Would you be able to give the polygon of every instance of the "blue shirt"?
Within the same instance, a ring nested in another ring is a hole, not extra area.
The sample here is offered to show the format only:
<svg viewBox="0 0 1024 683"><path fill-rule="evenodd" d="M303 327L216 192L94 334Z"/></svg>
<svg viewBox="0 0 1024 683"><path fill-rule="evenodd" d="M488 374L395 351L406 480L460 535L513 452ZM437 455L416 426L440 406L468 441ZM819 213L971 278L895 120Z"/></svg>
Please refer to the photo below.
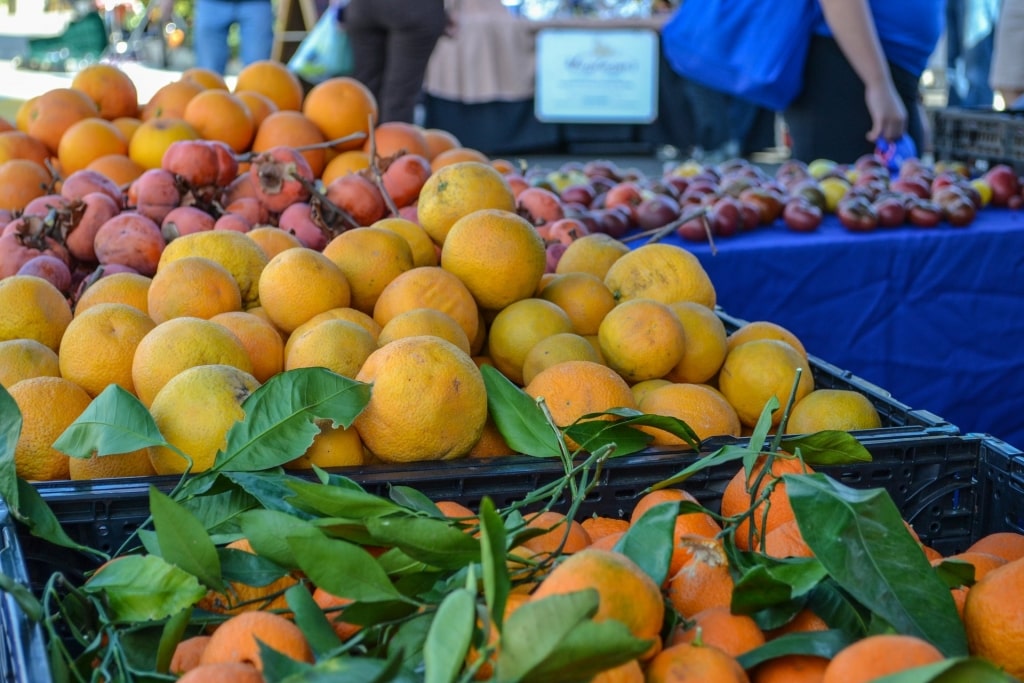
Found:
<svg viewBox="0 0 1024 683"><path fill-rule="evenodd" d="M946 0L869 0L870 9L884 53L890 62L918 76L924 71L944 29L944 17ZM831 31L823 18L815 30L818 35L832 36Z"/></svg>

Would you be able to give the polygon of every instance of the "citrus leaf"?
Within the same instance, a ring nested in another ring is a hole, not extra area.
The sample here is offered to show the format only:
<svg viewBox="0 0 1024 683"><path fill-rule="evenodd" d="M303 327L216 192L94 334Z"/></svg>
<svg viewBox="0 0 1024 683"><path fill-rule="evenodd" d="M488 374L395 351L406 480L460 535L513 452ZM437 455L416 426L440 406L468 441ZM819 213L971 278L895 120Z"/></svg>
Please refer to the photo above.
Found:
<svg viewBox="0 0 1024 683"><path fill-rule="evenodd" d="M400 515L383 517L373 517L366 520L366 528L374 542L379 545L397 547L410 556L437 567L452 569L457 569L480 560L480 546L479 541L463 531L453 526L450 521Z"/></svg>
<svg viewBox="0 0 1024 683"><path fill-rule="evenodd" d="M531 672L526 680L540 680L552 683L574 683L581 680L589 680L601 672L633 660L651 649L652 641L636 638L625 624L614 619L601 622L585 621L562 640L554 653Z"/></svg>
<svg viewBox="0 0 1024 683"><path fill-rule="evenodd" d="M84 588L87 592L104 595L115 620L122 622L136 622L157 620L169 617L189 607L206 595L207 591L192 574L170 564L161 558L153 555L126 555L118 558L107 564L87 581Z"/></svg>
<svg viewBox="0 0 1024 683"><path fill-rule="evenodd" d="M597 591L592 588L566 594L548 596L536 601L528 601L515 610L505 622L501 637L496 669L498 683L511 683L527 680L526 676L535 669L557 649L562 640L596 613L599 599Z"/></svg>
<svg viewBox="0 0 1024 683"><path fill-rule="evenodd" d="M950 589L962 586L972 586L975 582L975 567L968 562L960 560L950 559L943 559L935 567L936 574Z"/></svg>
<svg viewBox="0 0 1024 683"><path fill-rule="evenodd" d="M904 524L898 508L884 489L856 490L821 474L803 475L786 474L783 478L799 529L805 541L833 579L847 592L902 633L915 635L931 642L946 656L961 656L967 653L966 635L948 587L937 575Z"/></svg>
<svg viewBox="0 0 1024 683"><path fill-rule="evenodd" d="M35 487L19 478L17 480L18 498L20 502L20 511L11 510L15 517L27 525L31 535L62 547L73 549L104 559L108 558L107 554L101 551L78 543L69 537L52 511Z"/></svg>
<svg viewBox="0 0 1024 683"><path fill-rule="evenodd" d="M370 602L402 599L401 595L371 554L359 546L340 540L310 537L289 537L288 541L298 565L314 584L335 596Z"/></svg>
<svg viewBox="0 0 1024 683"><path fill-rule="evenodd" d="M565 433L585 450L593 452L603 446L614 445L613 456L627 455L642 451L648 447L653 438L651 435L633 428L622 422L611 422L604 420L593 420L575 423L566 428Z"/></svg>
<svg viewBox="0 0 1024 683"><path fill-rule="evenodd" d="M31 589L14 578L0 571L0 592L10 595L16 602L29 621L35 623L40 621L44 615L43 606L33 593ZM13 561L17 561L21 558L13 558Z"/></svg>
<svg viewBox="0 0 1024 683"><path fill-rule="evenodd" d="M358 683L420 683L423 679L416 677L412 672L402 668L402 661L393 656L387 660L383 660L364 656L357 657L349 656L340 656L318 662L314 665L303 669L301 673L281 679L272 679L285 683L336 683L343 681Z"/></svg>
<svg viewBox="0 0 1024 683"><path fill-rule="evenodd" d="M828 630L822 631L789 633L775 638L761 646L747 652L737 658L743 668L748 670L761 663L784 655L795 654L817 656L831 659L834 655L847 646L855 642L855 638L840 630Z"/></svg>
<svg viewBox="0 0 1024 683"><path fill-rule="evenodd" d="M615 550L623 553L644 570L658 586L663 585L667 577L674 548L674 532L676 519L680 513L680 505L678 501L658 504L646 511L635 524L631 524L625 533L615 544Z"/></svg>
<svg viewBox="0 0 1024 683"><path fill-rule="evenodd" d="M918 667L875 679L875 683L1013 683L1017 680L992 663L979 657L960 657Z"/></svg>
<svg viewBox="0 0 1024 683"><path fill-rule="evenodd" d="M99 456L132 452L146 447L166 445L166 440L160 432L150 412L135 396L116 384L111 384L94 398L86 409L54 442L52 447L73 457L88 458L95 454Z"/></svg>
<svg viewBox="0 0 1024 683"><path fill-rule="evenodd" d="M700 450L701 442L694 431L683 421L674 417L649 414L630 409L617 408L601 413L587 414L581 417L578 422L602 423L611 428L617 428L616 433L622 432L627 427L634 428L630 430L634 435L645 437L648 444L653 437L646 433L635 428L642 426L647 426L656 428L666 431L679 438L696 451ZM612 422L605 420L595 420L602 415L611 415L622 418ZM589 451L595 449L588 444ZM616 455L620 454L617 447Z"/></svg>
<svg viewBox="0 0 1024 683"><path fill-rule="evenodd" d="M559 457L562 447L560 434L550 424L536 401L496 369L488 365L482 365L481 370L486 387L489 413L502 436L513 452L538 457Z"/></svg>
<svg viewBox="0 0 1024 683"><path fill-rule="evenodd" d="M409 509L426 513L434 517L443 518L444 516L430 498L421 492L409 486L393 485L389 491L389 498L397 504Z"/></svg>
<svg viewBox="0 0 1024 683"><path fill-rule="evenodd" d="M433 620L432 615L425 613L420 613L407 620L399 626L389 645L389 652L400 657L404 666L410 669L417 669L422 665L424 645ZM351 611L346 611L346 618L350 618Z"/></svg>
<svg viewBox="0 0 1024 683"><path fill-rule="evenodd" d="M329 486L293 479L288 482L287 486L291 493L289 502L298 508L322 516L360 520L385 515L404 512L403 507L391 501L360 489L353 489Z"/></svg>
<svg viewBox="0 0 1024 683"><path fill-rule="evenodd" d="M194 575L207 587L222 592L225 587L221 575L221 569L215 546L203 526L189 511L154 487L150 486L149 503L161 556L168 562Z"/></svg>
<svg viewBox="0 0 1024 683"><path fill-rule="evenodd" d="M239 582L246 585L260 587L269 585L288 574L287 570L267 557L240 549L224 547L217 550L224 579L233 582Z"/></svg>
<svg viewBox="0 0 1024 683"><path fill-rule="evenodd" d="M735 581L732 604L733 612L749 614L803 597L815 588L828 575L821 563L812 558L794 558L783 560L778 560L755 553L746 553L748 560L743 572Z"/></svg>
<svg viewBox="0 0 1024 683"><path fill-rule="evenodd" d="M23 422L21 413L15 401L2 385L0 385L0 497L18 517L19 505L19 499L16 473L15 454L16 446L19 440Z"/></svg>
<svg viewBox="0 0 1024 683"><path fill-rule="evenodd" d="M156 655L156 670L161 673L167 673L175 650L178 644L182 639L190 620L193 609L189 607L170 617L165 623L162 630Z"/></svg>
<svg viewBox="0 0 1024 683"><path fill-rule="evenodd" d="M756 456L757 452L745 446L730 445L722 447L710 454L700 457L676 474L648 487L647 491L663 489L679 485L700 471L740 459L745 459L750 456Z"/></svg>
<svg viewBox="0 0 1024 683"><path fill-rule="evenodd" d="M480 505L479 517L481 526L480 537L480 547L485 601L489 612L499 626L502 622L508 595L511 587L507 563L506 540L507 536L504 524L495 507L493 500L485 496Z"/></svg>
<svg viewBox="0 0 1024 683"><path fill-rule="evenodd" d="M243 534L249 541L255 552L282 567L298 568L288 540L291 537L323 537L323 533L315 526L306 520L279 511L262 509L255 509L245 512L240 519L240 526Z"/></svg>
<svg viewBox="0 0 1024 683"><path fill-rule="evenodd" d="M240 519L243 514L257 506L257 500L247 492L237 487L233 486L226 490L179 500L182 506L195 516L212 537L219 535L237 536L240 529Z"/></svg>
<svg viewBox="0 0 1024 683"><path fill-rule="evenodd" d="M241 471L261 470L279 466L301 455L308 449L319 430L313 419L330 419L336 424L347 428L368 403L370 392L369 385L347 378L323 368L301 368L277 374L249 395L242 405L246 416L228 430L226 448L217 455L214 468Z"/></svg>
<svg viewBox="0 0 1024 683"><path fill-rule="evenodd" d="M313 519L313 515L302 511L292 505L290 500L294 495L291 484L299 480L276 471L267 472L225 472L219 476L232 482L256 499L261 507L309 519ZM189 482L196 480L191 478Z"/></svg>
<svg viewBox="0 0 1024 683"><path fill-rule="evenodd" d="M475 595L470 591L463 588L448 593L438 608L426 637L424 648L424 658L425 670L424 683L453 683L458 680L458 675L462 668L471 642L475 621Z"/></svg>
<svg viewBox="0 0 1024 683"><path fill-rule="evenodd" d="M274 681L281 681L290 677L303 678L308 671L312 669L312 665L292 658L268 645L256 636L255 639L258 645L262 672L265 680Z"/></svg>
<svg viewBox="0 0 1024 683"><path fill-rule="evenodd" d="M787 452L796 454L798 450L800 455L806 463L815 466L841 465L862 462L872 462L872 456L865 446L847 431L831 430L825 430L798 437L784 437L780 446Z"/></svg>
<svg viewBox="0 0 1024 683"><path fill-rule="evenodd" d="M293 611L295 624L299 626L314 652L318 658L336 649L341 645L341 641L324 612L314 600L307 587L297 583L285 591L285 597L289 607Z"/></svg>

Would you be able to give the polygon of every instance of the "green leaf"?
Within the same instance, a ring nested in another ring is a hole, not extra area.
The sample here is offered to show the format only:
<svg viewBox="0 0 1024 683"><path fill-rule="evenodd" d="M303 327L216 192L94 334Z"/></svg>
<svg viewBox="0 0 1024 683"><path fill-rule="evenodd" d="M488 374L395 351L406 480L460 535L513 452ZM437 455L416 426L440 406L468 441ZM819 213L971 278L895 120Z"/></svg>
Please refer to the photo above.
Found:
<svg viewBox="0 0 1024 683"><path fill-rule="evenodd" d="M348 427L369 401L370 386L322 368L301 368L277 374L253 392L242 405L246 417L229 428L225 450L217 455L214 468L241 471L262 470L281 465L305 453L319 430L313 419L331 419L335 425Z"/></svg>
<svg viewBox="0 0 1024 683"><path fill-rule="evenodd" d="M300 584L296 584L286 590L285 597L289 607L293 611L295 624L300 627L315 655L319 658L333 651L341 645L341 641L324 612L314 600L307 587Z"/></svg>
<svg viewBox="0 0 1024 683"><path fill-rule="evenodd" d="M415 669L422 666L422 654L427 635L433 622L432 614L420 613L402 623L397 629L389 644L388 651L390 656L400 656L404 666L410 669ZM349 618L350 612L346 612L346 617Z"/></svg>
<svg viewBox="0 0 1024 683"><path fill-rule="evenodd" d="M735 582L732 605L733 612L745 614L752 614L760 610L803 597L815 588L828 574L820 562L812 558L795 558L783 560L776 560L760 555L750 553L752 565L746 568L742 574Z"/></svg>
<svg viewBox="0 0 1024 683"><path fill-rule="evenodd" d="M188 608L204 596L207 591L194 576L156 556L127 555L112 560L86 582L84 588L87 592L105 595L115 621L126 622L150 621L166 618Z"/></svg>
<svg viewBox="0 0 1024 683"><path fill-rule="evenodd" d="M1017 680L992 663L979 657L963 657L950 659L877 678L873 683L1011 683Z"/></svg>
<svg viewBox="0 0 1024 683"><path fill-rule="evenodd" d="M612 422L605 420L592 420L575 423L566 428L565 433L585 450L589 452L596 452L600 447L610 445L614 447L613 455L617 457L642 451L648 447L653 438L651 435L627 425L624 421Z"/></svg>
<svg viewBox="0 0 1024 683"><path fill-rule="evenodd" d="M2 385L0 385L0 497L14 513L18 518L20 508L16 472L15 455L16 445L19 440L23 422L21 413L15 401Z"/></svg>
<svg viewBox="0 0 1024 683"><path fill-rule="evenodd" d="M218 555L224 579L233 582L239 582L246 585L259 587L266 586L289 574L285 568L266 557L255 553L236 548L225 547L218 549Z"/></svg>
<svg viewBox="0 0 1024 683"><path fill-rule="evenodd" d="M590 414L582 416L576 424L588 424L605 425L605 429L612 430L615 435L622 435L633 442L640 438L648 445L652 438L649 434L636 428L642 426L654 427L668 432L684 441L688 446L696 451L700 450L701 442L694 431L684 421L673 417L649 414L629 409L613 409L603 413ZM613 422L595 419L602 415L614 415L621 418ZM611 442L611 435L602 435L602 438ZM621 449L616 447L616 455L622 455ZM594 446L588 443L588 450L595 450Z"/></svg>
<svg viewBox="0 0 1024 683"><path fill-rule="evenodd" d="M626 555L645 571L659 587L663 585L667 577L674 549L675 535L675 523L680 511L679 501L658 504L646 511L636 523L631 525L615 545L616 550Z"/></svg>
<svg viewBox="0 0 1024 683"><path fill-rule="evenodd" d="M781 447L788 452L800 455L808 465L818 466L840 465L872 461L871 454L864 445L848 432L836 430L825 430L803 436L782 438Z"/></svg>
<svg viewBox="0 0 1024 683"><path fill-rule="evenodd" d="M18 498L20 502L20 510L14 512L16 517L27 525L31 535L62 547L78 550L105 560L109 556L99 550L78 543L69 537L52 511L35 487L18 477L17 482Z"/></svg>
<svg viewBox="0 0 1024 683"><path fill-rule="evenodd" d="M821 475L787 475L783 477L798 526L805 541L834 580L847 592L890 624L899 632L919 636L932 643L946 656L960 656L967 653L966 635L948 587L936 574L905 526L899 510L884 489L857 490Z"/></svg>
<svg viewBox="0 0 1024 683"><path fill-rule="evenodd" d="M211 536L222 535L236 536L240 531L240 519L243 513L257 506L257 499L234 485L226 490L179 500L180 504L197 518Z"/></svg>
<svg viewBox="0 0 1024 683"><path fill-rule="evenodd" d="M408 486L396 485L392 485L389 490L389 495L390 499L399 505L412 510L423 512L435 517L442 518L444 517L431 499L420 491Z"/></svg>
<svg viewBox="0 0 1024 683"><path fill-rule="evenodd" d="M975 570L974 565L961 560L949 559L943 559L935 566L935 570L938 577L951 589L961 586L972 586L975 582Z"/></svg>
<svg viewBox="0 0 1024 683"><path fill-rule="evenodd" d="M869 615L866 609L854 600L839 587L834 580L830 577L817 585L808 598L806 606L832 628L839 629L859 637L865 636L868 631L867 619Z"/></svg>
<svg viewBox="0 0 1024 683"><path fill-rule="evenodd" d="M481 526L480 537L480 549L485 600L488 610L492 617L500 626L503 622L504 611L511 585L508 570L506 544L507 536L503 521L497 511L491 497L485 496L480 505L479 516Z"/></svg>
<svg viewBox="0 0 1024 683"><path fill-rule="evenodd" d="M175 650L185 633L193 611L190 606L170 617L165 623L162 630L156 655L156 670L161 673L167 673Z"/></svg>
<svg viewBox="0 0 1024 683"><path fill-rule="evenodd" d="M281 679L273 679L283 683L419 683L423 680L402 667L402 661L394 657L384 660L363 656L339 656L326 660L320 661L297 674Z"/></svg>
<svg viewBox="0 0 1024 683"><path fill-rule="evenodd" d="M260 507L312 519L314 515L305 512L292 505L290 500L294 495L291 484L299 480L294 477L285 475L278 471L269 471L265 472L226 472L218 476L230 481L242 489L258 501Z"/></svg>
<svg viewBox="0 0 1024 683"><path fill-rule="evenodd" d="M298 508L325 517L334 517L354 520L358 520L398 513L406 511L403 507L391 501L363 490L329 486L293 479L288 481L287 486L292 493L289 502Z"/></svg>
<svg viewBox="0 0 1024 683"><path fill-rule="evenodd" d="M857 640L841 630L827 630L823 631L789 633L775 638L737 658L743 668L749 671L753 667L771 659L791 654L811 655L830 659L841 650Z"/></svg>
<svg viewBox="0 0 1024 683"><path fill-rule="evenodd" d="M311 664L294 659L275 649L255 636L259 649L260 661L262 665L261 669L265 680L272 681L280 681L292 677L302 677L313 668Z"/></svg>
<svg viewBox="0 0 1024 683"><path fill-rule="evenodd" d="M358 546L341 540L309 537L290 537L288 541L297 563L314 584L334 595L362 601L402 600L402 596L394 587L390 580L370 553Z"/></svg>
<svg viewBox="0 0 1024 683"><path fill-rule="evenodd" d="M562 443L560 435L550 424L536 401L494 368L484 364L481 369L487 392L489 414L493 419L498 429L513 452L538 457L558 457L561 453Z"/></svg>
<svg viewBox="0 0 1024 683"><path fill-rule="evenodd" d="M452 569L457 569L471 563L480 562L480 548L479 541L460 529L454 527L449 521L401 515L383 517L373 517L366 520L366 528L377 545L398 547L410 556L437 567Z"/></svg>
<svg viewBox="0 0 1024 683"><path fill-rule="evenodd" d="M225 587L221 575L221 569L215 546L203 526L189 511L154 487L150 486L149 504L161 554L164 560L194 575L207 587L222 592Z"/></svg>
<svg viewBox="0 0 1024 683"><path fill-rule="evenodd" d="M317 527L305 520L277 510L255 509L245 512L240 518L240 524L243 535L248 539L255 552L282 567L298 568L288 539L292 537L305 537L322 538L323 534Z"/></svg>
<svg viewBox="0 0 1024 683"><path fill-rule="evenodd" d="M458 680L458 675L463 667L472 638L475 621L475 595L467 589L456 589L448 594L439 606L427 635L424 650L425 676L424 683L452 683Z"/></svg>
<svg viewBox="0 0 1024 683"><path fill-rule="evenodd" d="M73 457L88 458L94 454L101 456L131 452L145 447L166 445L166 440L160 432L150 412L135 396L116 384L109 384L90 404L86 409L54 442L54 448Z"/></svg>
<svg viewBox="0 0 1024 683"><path fill-rule="evenodd" d="M30 622L35 623L41 621L44 615L43 607L39 600L34 595L30 588L20 583L12 577L0 572L0 592L7 593L15 600Z"/></svg>

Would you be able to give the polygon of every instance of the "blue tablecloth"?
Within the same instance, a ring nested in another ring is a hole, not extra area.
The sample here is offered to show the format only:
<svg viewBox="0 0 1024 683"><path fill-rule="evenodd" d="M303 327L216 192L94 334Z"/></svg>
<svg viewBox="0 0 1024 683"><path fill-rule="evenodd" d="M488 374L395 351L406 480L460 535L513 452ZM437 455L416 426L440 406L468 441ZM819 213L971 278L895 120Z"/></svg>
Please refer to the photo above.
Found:
<svg viewBox="0 0 1024 683"><path fill-rule="evenodd" d="M747 320L771 320L797 333L809 352L889 391L897 401L938 414L965 432L984 432L1024 448L1024 211L984 209L970 228L956 229L943 224L933 230L908 227L864 233L849 233L831 216L815 234L789 232L781 223L716 241L716 255L707 244L685 243L674 236L666 241L685 246L699 257L716 287L719 305L729 314Z"/></svg>

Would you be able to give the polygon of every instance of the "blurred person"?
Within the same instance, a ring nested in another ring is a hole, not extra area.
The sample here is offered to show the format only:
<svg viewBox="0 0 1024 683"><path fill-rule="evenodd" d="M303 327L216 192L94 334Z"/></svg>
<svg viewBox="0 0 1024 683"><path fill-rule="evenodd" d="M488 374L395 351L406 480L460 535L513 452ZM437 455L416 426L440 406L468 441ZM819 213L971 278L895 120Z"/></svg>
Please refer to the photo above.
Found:
<svg viewBox="0 0 1024 683"><path fill-rule="evenodd" d="M946 76L948 88L947 106L981 107L991 107L993 102L993 90L988 83L994 44L995 23L998 17L1001 0L947 0L945 45L946 49Z"/></svg>
<svg viewBox="0 0 1024 683"><path fill-rule="evenodd" d="M1002 98L1006 108L1024 109L1024 0L1004 0L997 25L992 62L989 78L990 85Z"/></svg>
<svg viewBox="0 0 1024 683"><path fill-rule="evenodd" d="M271 0L195 0L193 45L197 67L209 69L219 74L225 74L230 57L228 38L232 25L238 24L239 34L239 56L243 66L270 58L273 46L275 18Z"/></svg>
<svg viewBox="0 0 1024 683"><path fill-rule="evenodd" d="M353 77L367 86L377 100L380 122L395 121L414 123L415 109L423 84L428 62L438 40L449 28L449 19L444 0L350 0L345 10L345 24L353 54L354 64Z"/></svg>
<svg viewBox="0 0 1024 683"><path fill-rule="evenodd" d="M845 164L872 152L879 137L893 142L908 133L920 151L926 148L925 118L920 103L919 80L943 32L945 0L820 0L823 17L812 38L805 65L803 89L784 114L793 142L793 157L808 162L821 157Z"/></svg>

